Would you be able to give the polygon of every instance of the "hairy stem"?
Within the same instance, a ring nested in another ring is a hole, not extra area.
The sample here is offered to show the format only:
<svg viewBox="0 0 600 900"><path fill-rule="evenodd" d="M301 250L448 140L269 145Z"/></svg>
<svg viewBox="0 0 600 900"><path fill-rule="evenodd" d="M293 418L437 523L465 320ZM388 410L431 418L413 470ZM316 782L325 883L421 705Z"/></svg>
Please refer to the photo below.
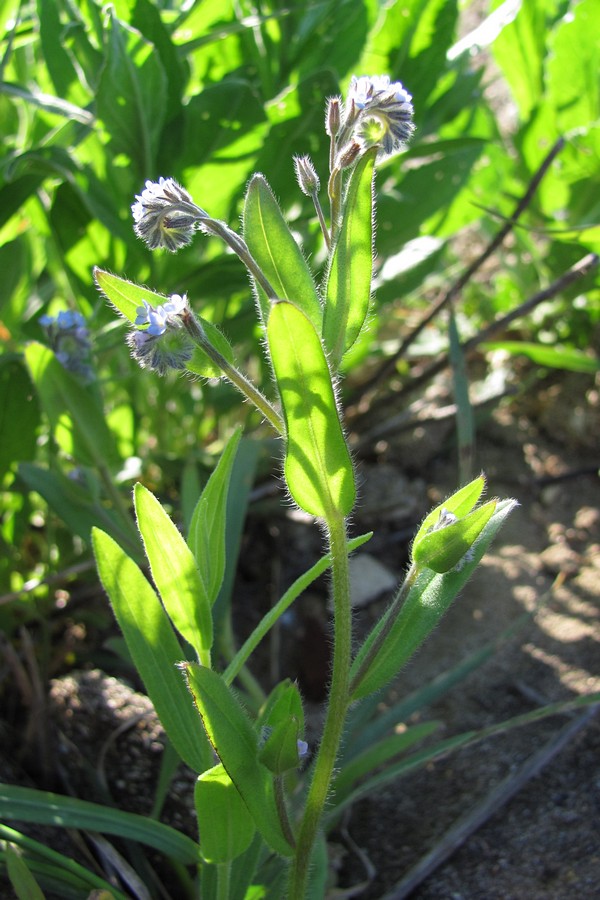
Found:
<svg viewBox="0 0 600 900"><path fill-rule="evenodd" d="M334 607L334 645L332 677L325 723L321 742L314 767L312 779L303 816L298 833L296 854L290 871L289 900L305 900L310 862L329 789L336 759L344 727L349 701L349 673L351 658L352 626L349 591L350 590L345 520L339 516L334 516L327 522L332 562L332 595Z"/></svg>

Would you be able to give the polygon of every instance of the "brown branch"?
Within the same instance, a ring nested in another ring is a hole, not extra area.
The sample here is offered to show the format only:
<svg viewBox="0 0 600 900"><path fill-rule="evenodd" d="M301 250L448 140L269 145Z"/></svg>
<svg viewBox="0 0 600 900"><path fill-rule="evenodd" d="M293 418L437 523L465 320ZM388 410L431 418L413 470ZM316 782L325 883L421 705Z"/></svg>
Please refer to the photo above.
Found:
<svg viewBox="0 0 600 900"><path fill-rule="evenodd" d="M597 267L600 262L600 256L594 253L589 253L557 279L552 284L538 292L507 314L484 328L471 338L461 345L462 351L466 356L470 355L480 344L488 340L495 334L504 330L508 324L532 311L536 306L545 301L553 298L575 282L586 276ZM424 369L394 394L394 402L412 392L428 381L449 365L449 355L445 354ZM371 413L381 405L389 405L389 396L385 396L370 406L368 412Z"/></svg>
<svg viewBox="0 0 600 900"><path fill-rule="evenodd" d="M366 394L373 391L390 375L395 371L396 363L405 356L408 349L423 330L445 306L457 297L464 287L483 264L502 243L532 200L538 186L552 163L565 144L565 140L561 137L555 143L533 176L525 193L501 228L480 254L465 270L462 274L438 301L434 302L427 313L404 340L398 349L387 359L376 373L364 384L359 387L355 395L350 399L353 403Z"/></svg>

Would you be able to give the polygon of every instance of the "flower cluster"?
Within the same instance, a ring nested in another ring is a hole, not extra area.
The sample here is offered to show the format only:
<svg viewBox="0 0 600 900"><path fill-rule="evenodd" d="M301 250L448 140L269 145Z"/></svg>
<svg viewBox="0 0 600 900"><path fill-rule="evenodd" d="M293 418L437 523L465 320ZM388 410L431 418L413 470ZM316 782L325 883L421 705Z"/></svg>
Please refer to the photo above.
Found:
<svg viewBox="0 0 600 900"><path fill-rule="evenodd" d="M173 179L160 177L158 182L146 181L145 188L140 195L136 195L136 201L131 207L136 235L142 239L151 250L161 248L174 252L190 243L200 221L208 216L203 210L196 206L188 192Z"/></svg>
<svg viewBox="0 0 600 900"><path fill-rule="evenodd" d="M79 312L68 310L59 312L57 316L43 315L39 320L39 324L44 328L50 345L54 352L57 359L65 369L76 375L84 381L89 382L93 380L94 374L90 361L91 351L91 344L89 332L85 319Z"/></svg>
<svg viewBox="0 0 600 900"><path fill-rule="evenodd" d="M165 304L154 307L144 300L143 305L137 308L137 316L134 324L138 330L129 333L127 340L133 356L141 367L151 369L163 375L170 369L182 370L193 356L194 345L184 327L183 320L190 311L187 296L173 294Z"/></svg>
<svg viewBox="0 0 600 900"><path fill-rule="evenodd" d="M382 155L387 156L399 151L414 133L412 98L400 82L392 82L388 76L353 76L343 110L338 141L338 146L357 141L362 151L374 146L378 146Z"/></svg>

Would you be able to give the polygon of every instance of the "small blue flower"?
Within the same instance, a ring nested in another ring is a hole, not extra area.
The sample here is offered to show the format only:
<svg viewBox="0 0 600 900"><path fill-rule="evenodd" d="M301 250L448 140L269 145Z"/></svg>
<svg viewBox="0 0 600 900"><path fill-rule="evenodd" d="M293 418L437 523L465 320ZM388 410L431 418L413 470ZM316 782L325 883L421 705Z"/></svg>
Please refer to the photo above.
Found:
<svg viewBox="0 0 600 900"><path fill-rule="evenodd" d="M144 330L135 330L128 335L127 341L134 359L144 368L149 368L163 375L170 369L183 370L193 355L194 346L183 324L182 315L189 311L187 296L174 294L164 304L154 307L144 299L142 306L136 308L137 316L134 324Z"/></svg>

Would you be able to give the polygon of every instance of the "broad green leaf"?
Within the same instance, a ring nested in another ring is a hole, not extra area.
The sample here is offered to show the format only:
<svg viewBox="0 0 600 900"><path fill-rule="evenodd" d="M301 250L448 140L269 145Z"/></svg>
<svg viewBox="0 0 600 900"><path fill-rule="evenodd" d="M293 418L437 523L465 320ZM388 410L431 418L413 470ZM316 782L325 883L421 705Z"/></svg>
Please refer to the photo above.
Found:
<svg viewBox="0 0 600 900"><path fill-rule="evenodd" d="M156 307L161 305L168 301L168 297L134 283L96 267L93 272L94 278L99 289L116 308L130 323L134 323L137 316L137 308L143 306L144 301L148 302L151 306Z"/></svg>
<svg viewBox="0 0 600 900"><path fill-rule="evenodd" d="M523 120L527 120L543 93L544 62L548 38L548 2L522 2L517 15L504 29L492 45L492 52L508 83Z"/></svg>
<svg viewBox="0 0 600 900"><path fill-rule="evenodd" d="M290 856L293 850L284 835L277 811L271 773L257 760L258 748L257 736L246 713L220 675L206 668L187 663L185 667L189 685L208 736L230 778L237 788L254 820L255 825L271 848L283 856Z"/></svg>
<svg viewBox="0 0 600 900"><path fill-rule="evenodd" d="M482 349L487 350L502 349L514 355L522 354L541 366L591 374L594 374L600 370L600 360L586 353L572 348L556 346L548 346L537 343L514 341L501 341L499 342L489 342L482 345Z"/></svg>
<svg viewBox="0 0 600 900"><path fill-rule="evenodd" d="M198 845L187 836L171 827L141 815L49 792L6 784L0 784L0 817L3 821L12 820L86 830L118 836L153 847L172 859L187 865L195 865L200 861Z"/></svg>
<svg viewBox="0 0 600 900"><path fill-rule="evenodd" d="M111 137L114 154L124 153L134 162L141 177L147 178L154 174L156 153L166 113L167 80L160 58L152 44L144 39L140 32L121 22L111 11L106 50L106 59L96 93L97 111Z"/></svg>
<svg viewBox="0 0 600 900"><path fill-rule="evenodd" d="M171 742L185 763L200 774L213 765L212 752L178 666L183 657L182 650L159 599L138 567L110 537L95 528L92 534L93 545L99 574L125 638L129 651L159 717Z"/></svg>
<svg viewBox="0 0 600 900"><path fill-rule="evenodd" d="M115 440L107 425L98 395L93 385L83 386L72 374L65 370L52 351L38 343L33 342L25 348L25 359L32 379L38 392L42 406L50 421L56 441L66 453L82 464L100 468L117 465L119 459Z"/></svg>
<svg viewBox="0 0 600 900"><path fill-rule="evenodd" d="M426 516L413 541L413 547L417 545L423 536L439 523L441 515L445 509L459 518L468 514L479 500L485 488L486 483L484 475L480 476L461 488L436 507Z"/></svg>
<svg viewBox="0 0 600 900"><path fill-rule="evenodd" d="M269 299L291 300L302 310L319 332L321 327L322 311L313 277L300 249L296 243L268 184L262 175L256 174L250 182L245 199L243 227L244 237L250 251L274 290L274 297L266 297L265 292L257 285L258 296L263 322L267 323L269 316Z"/></svg>
<svg viewBox="0 0 600 900"><path fill-rule="evenodd" d="M345 516L349 514L354 504L355 488L351 458L342 432L328 365L321 342L312 324L296 306L287 302L280 302L273 305L268 322L267 333L273 367L282 403L287 433L287 441L284 468L286 480L292 497L301 508L314 516L327 518L335 514Z"/></svg>
<svg viewBox="0 0 600 900"><path fill-rule="evenodd" d="M165 608L175 628L193 647L201 664L210 666L213 631L211 612L211 602L206 591L205 581L201 576L193 554L177 528L154 495L138 482L134 490L135 507L138 525L155 584Z"/></svg>
<svg viewBox="0 0 600 900"><path fill-rule="evenodd" d="M141 286L96 267L93 274L98 287L107 298L130 323L134 323L137 316L137 308L143 306L144 300L154 307L162 305L170 298ZM222 372L206 355L200 348L196 346L192 357L187 366L188 370L203 377L212 378L221 376ZM210 342L229 362L233 362L233 351L228 341L215 325L199 317L200 322Z"/></svg>
<svg viewBox="0 0 600 900"><path fill-rule="evenodd" d="M20 359L6 353L0 360L0 483L13 462L33 459L36 451L36 434L40 419L39 404L30 379Z"/></svg>
<svg viewBox="0 0 600 900"><path fill-rule="evenodd" d="M190 524L187 542L196 561L206 596L210 605L214 604L222 584L225 572L226 556L226 512L231 474L242 432L239 428L230 439L222 454L217 466L211 475L195 507Z"/></svg>
<svg viewBox="0 0 600 900"><path fill-rule="evenodd" d="M558 127L561 134L599 122L600 115L600 42L598 38L600 31L600 9L596 0L580 0L580 3L571 4L568 12L556 25L552 35L544 34L547 49L546 74L547 97L556 111Z"/></svg>
<svg viewBox="0 0 600 900"><path fill-rule="evenodd" d="M371 285L373 261L374 165L377 152L375 148L365 154L353 171L344 200L342 225L331 258L325 292L326 298L323 322L323 338L333 369L337 371L343 355L355 342L366 320L371 296Z"/></svg>
<svg viewBox="0 0 600 900"><path fill-rule="evenodd" d="M400 609L393 618L389 615L384 615L374 628L360 649L353 663L351 675L355 682L351 699L357 700L378 690L391 681L433 630L473 572L507 516L516 505L514 500L507 500L498 504L494 514L473 546L473 556L460 570L438 575L428 568L420 574ZM373 658L370 652L380 633L386 635Z"/></svg>
<svg viewBox="0 0 600 900"><path fill-rule="evenodd" d="M73 65L72 60L64 45L64 27L61 23L58 5L52 0L37 0L37 11L39 22L39 34L44 57L44 61L51 77L57 94L63 98L68 98L70 89L73 84L83 93L76 70ZM76 98L81 102L82 97Z"/></svg>
<svg viewBox="0 0 600 900"><path fill-rule="evenodd" d="M200 775L196 782L194 796L196 812L198 820L200 852L205 862L216 864L227 863L244 853L250 845L256 831L253 820L237 789L221 763Z"/></svg>

